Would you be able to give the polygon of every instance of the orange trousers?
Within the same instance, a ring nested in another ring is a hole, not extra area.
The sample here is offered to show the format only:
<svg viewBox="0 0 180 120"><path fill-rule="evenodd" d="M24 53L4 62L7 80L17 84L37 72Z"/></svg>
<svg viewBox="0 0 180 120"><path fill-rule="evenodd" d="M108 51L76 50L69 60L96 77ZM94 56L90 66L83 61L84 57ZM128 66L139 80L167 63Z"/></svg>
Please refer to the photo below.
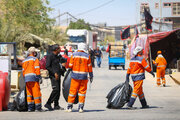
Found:
<svg viewBox="0 0 180 120"><path fill-rule="evenodd" d="M41 107L41 95L39 82L28 82L26 83L26 87L27 99L28 109L34 109L34 104L36 109L40 109Z"/></svg>
<svg viewBox="0 0 180 120"><path fill-rule="evenodd" d="M160 79L162 79L162 83L164 86L166 84L165 77L165 69L167 68L163 67L158 67L156 71L157 73L157 84L158 86L161 85L161 83Z"/></svg>
<svg viewBox="0 0 180 120"><path fill-rule="evenodd" d="M71 82L69 93L68 100L68 104L73 104L75 100L77 92L78 92L79 100L79 104L84 104L85 103L85 99L87 88L87 86L88 80L78 80L72 79Z"/></svg>
<svg viewBox="0 0 180 120"><path fill-rule="evenodd" d="M135 98L139 97L139 99L144 99L144 95L142 86L143 84L143 80L137 80L139 81L135 81L133 82L134 86L134 87L131 97L137 99Z"/></svg>

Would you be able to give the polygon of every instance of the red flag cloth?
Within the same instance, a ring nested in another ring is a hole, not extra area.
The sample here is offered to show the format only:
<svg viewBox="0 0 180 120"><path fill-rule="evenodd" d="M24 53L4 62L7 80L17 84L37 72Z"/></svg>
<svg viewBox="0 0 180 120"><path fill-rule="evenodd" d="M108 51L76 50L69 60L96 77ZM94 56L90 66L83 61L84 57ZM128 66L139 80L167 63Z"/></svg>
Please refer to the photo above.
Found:
<svg viewBox="0 0 180 120"><path fill-rule="evenodd" d="M135 31L136 39L139 35L139 31L138 33L137 24L135 27Z"/></svg>
<svg viewBox="0 0 180 120"><path fill-rule="evenodd" d="M120 32L121 36L121 40L125 40L129 38L130 38L130 26L129 26L125 28L121 31Z"/></svg>
<svg viewBox="0 0 180 120"><path fill-rule="evenodd" d="M146 28L147 30L152 31L152 26L151 26L153 18L151 14L148 12L146 8L144 8L144 14L145 18Z"/></svg>

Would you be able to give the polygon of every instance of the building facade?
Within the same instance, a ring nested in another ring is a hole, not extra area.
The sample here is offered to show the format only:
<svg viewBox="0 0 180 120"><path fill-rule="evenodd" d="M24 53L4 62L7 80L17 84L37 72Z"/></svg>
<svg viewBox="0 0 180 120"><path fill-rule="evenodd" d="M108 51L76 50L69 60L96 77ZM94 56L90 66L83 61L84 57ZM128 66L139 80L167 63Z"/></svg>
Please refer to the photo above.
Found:
<svg viewBox="0 0 180 120"><path fill-rule="evenodd" d="M136 17L137 23L141 23L145 22L144 11L144 7L150 12L153 17L153 21L154 21L152 24L153 32L166 31L168 31L174 29L180 28L180 0L137 0L136 5L136 13L137 13ZM140 29L141 32L145 30L145 26L142 26Z"/></svg>

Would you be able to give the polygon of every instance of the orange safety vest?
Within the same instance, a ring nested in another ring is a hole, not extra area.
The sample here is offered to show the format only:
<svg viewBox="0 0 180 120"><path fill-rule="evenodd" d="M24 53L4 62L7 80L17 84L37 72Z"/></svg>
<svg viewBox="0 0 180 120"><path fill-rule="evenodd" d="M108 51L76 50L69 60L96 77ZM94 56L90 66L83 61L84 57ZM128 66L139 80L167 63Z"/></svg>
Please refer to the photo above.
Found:
<svg viewBox="0 0 180 120"><path fill-rule="evenodd" d="M86 53L81 51L76 51L78 52L73 53L70 59L69 68L72 68L72 75L71 77L76 80L87 80L88 78L87 76L89 72L90 77L93 77L93 73L92 68L90 56Z"/></svg>
<svg viewBox="0 0 180 120"><path fill-rule="evenodd" d="M132 78L133 81L141 80L145 79L145 70L149 72L151 72L151 68L150 67L147 63L146 61L142 56L138 55L138 56L133 57L130 61L129 67L127 71L127 74L130 74Z"/></svg>
<svg viewBox="0 0 180 120"><path fill-rule="evenodd" d="M40 71L39 60L35 57L32 55L30 55L23 61L22 66L23 70L22 68L24 79L25 77L25 82L30 82L34 81L38 82L40 77Z"/></svg>
<svg viewBox="0 0 180 120"><path fill-rule="evenodd" d="M156 57L155 62L153 60L153 65L154 63L157 67L158 68L164 67L163 68L165 67L166 68L167 63L166 59L161 55L163 54L160 54Z"/></svg>

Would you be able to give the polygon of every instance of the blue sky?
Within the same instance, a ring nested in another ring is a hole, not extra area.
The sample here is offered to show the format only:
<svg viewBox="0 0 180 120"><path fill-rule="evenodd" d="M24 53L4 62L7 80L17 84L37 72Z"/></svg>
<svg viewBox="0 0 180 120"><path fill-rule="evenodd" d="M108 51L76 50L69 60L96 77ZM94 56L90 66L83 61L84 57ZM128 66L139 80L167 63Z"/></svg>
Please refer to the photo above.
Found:
<svg viewBox="0 0 180 120"><path fill-rule="evenodd" d="M54 17L58 15L59 13L58 11L60 10L60 13L69 12L70 13L74 16L78 18L84 19L87 22L94 24L106 22L108 26L123 25L129 25L136 24L136 0L113 0L108 4L100 8L85 14L78 16L77 17L78 14L99 6L112 0L49 0L50 2L50 7L54 8L54 9L50 14L51 17ZM65 19L67 18L67 15L60 17L61 21L61 25L67 25L67 23Z"/></svg>

